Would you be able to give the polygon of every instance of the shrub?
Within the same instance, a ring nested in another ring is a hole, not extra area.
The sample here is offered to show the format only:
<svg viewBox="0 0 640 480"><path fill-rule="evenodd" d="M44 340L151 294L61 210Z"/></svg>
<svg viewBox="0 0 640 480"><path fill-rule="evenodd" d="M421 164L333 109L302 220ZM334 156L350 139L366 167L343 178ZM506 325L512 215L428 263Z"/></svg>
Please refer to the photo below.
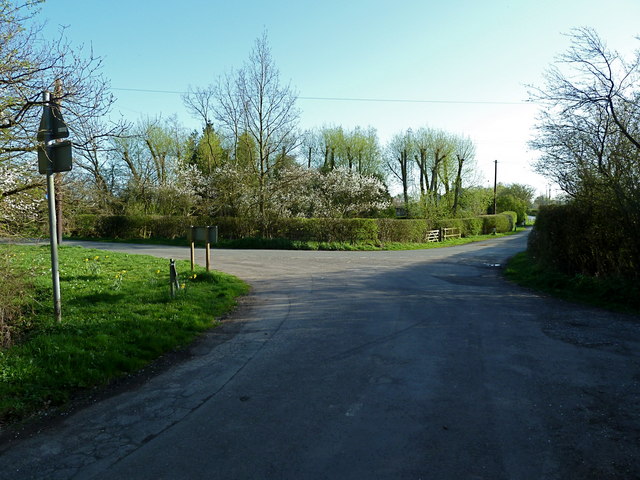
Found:
<svg viewBox="0 0 640 480"><path fill-rule="evenodd" d="M510 218L511 230L515 230L516 226L518 223L519 217L518 213L517 213L513 211L505 211L500 213L502 214L500 215L508 215Z"/></svg>
<svg viewBox="0 0 640 480"><path fill-rule="evenodd" d="M494 228L496 233L503 233L507 232L512 231L514 227L513 223L513 219L510 215L498 214L496 215L484 215L480 217L483 221L482 230L482 234L489 234L494 232Z"/></svg>

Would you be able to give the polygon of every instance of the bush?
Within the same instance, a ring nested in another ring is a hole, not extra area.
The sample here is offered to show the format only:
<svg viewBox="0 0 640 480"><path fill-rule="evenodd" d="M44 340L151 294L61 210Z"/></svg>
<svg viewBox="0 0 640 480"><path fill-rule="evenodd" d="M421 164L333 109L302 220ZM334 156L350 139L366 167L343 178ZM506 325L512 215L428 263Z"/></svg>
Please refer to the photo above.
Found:
<svg viewBox="0 0 640 480"><path fill-rule="evenodd" d="M510 218L511 230L515 230L519 220L519 214L513 211L505 211L500 213L502 214L500 215L508 215Z"/></svg>
<svg viewBox="0 0 640 480"><path fill-rule="evenodd" d="M510 215L498 214L496 215L484 215L480 217L483 221L482 230L482 234L490 234L494 232L494 228L496 233L503 233L512 231L514 228L513 217Z"/></svg>

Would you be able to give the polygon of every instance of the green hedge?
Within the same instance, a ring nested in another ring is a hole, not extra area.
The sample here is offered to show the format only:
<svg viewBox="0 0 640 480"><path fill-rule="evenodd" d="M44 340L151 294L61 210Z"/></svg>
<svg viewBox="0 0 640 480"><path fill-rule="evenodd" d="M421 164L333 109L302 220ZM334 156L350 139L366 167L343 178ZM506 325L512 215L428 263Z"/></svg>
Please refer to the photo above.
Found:
<svg viewBox="0 0 640 480"><path fill-rule="evenodd" d="M500 215L508 215L510 218L511 230L515 230L515 229L517 225L518 218L518 214L514 211L505 211L500 213L502 214Z"/></svg>
<svg viewBox="0 0 640 480"><path fill-rule="evenodd" d="M493 227L498 232L507 232L513 229L514 224L510 215L500 214L472 218L435 221L422 219L361 219L297 218L277 219L261 225L253 219L225 217L119 216L78 215L67 222L67 233L72 236L90 238L165 238L170 239L185 238L189 227L194 226L218 225L221 239L233 240L262 237L306 241L366 243L378 244L391 242L414 243L426 243L428 231L443 228L459 228L463 236L493 233Z"/></svg>
<svg viewBox="0 0 640 480"><path fill-rule="evenodd" d="M376 220L378 224L378 238L381 243L393 242L412 243L421 243L426 242L428 231L439 228L435 223L428 220L418 219L393 219L385 218Z"/></svg>
<svg viewBox="0 0 640 480"><path fill-rule="evenodd" d="M494 232L494 228L496 233L503 233L513 231L515 224L512 217L501 213L496 215L484 215L480 217L483 221L482 230L482 234L489 234Z"/></svg>
<svg viewBox="0 0 640 480"><path fill-rule="evenodd" d="M580 274L588 276L638 278L640 265L640 246L636 237L627 235L621 223L624 220L615 215L612 210L603 210L575 203L574 204L546 206L539 209L535 225L529 237L529 251L539 261L557 270L570 275Z"/></svg>

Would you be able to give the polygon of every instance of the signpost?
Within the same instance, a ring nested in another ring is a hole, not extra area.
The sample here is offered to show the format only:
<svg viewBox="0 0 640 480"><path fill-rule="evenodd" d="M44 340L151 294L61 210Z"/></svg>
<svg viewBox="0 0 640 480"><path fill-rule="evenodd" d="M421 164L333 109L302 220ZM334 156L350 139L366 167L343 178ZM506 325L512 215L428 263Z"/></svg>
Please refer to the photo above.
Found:
<svg viewBox="0 0 640 480"><path fill-rule="evenodd" d="M218 239L218 226L209 226L203 227L191 226L188 232L188 239L190 244L191 260L191 271L194 271L195 261L195 243L205 241L206 257L206 271L210 271L211 262L210 243L217 243Z"/></svg>
<svg viewBox="0 0 640 480"><path fill-rule="evenodd" d="M38 147L38 165L39 173L47 175L47 193L49 216L51 258L55 319L61 322L61 302L58 259L58 253L54 179L53 174L58 172L69 171L72 167L72 151L71 142L67 140L58 141L69 136L69 131L62 117L59 107L55 104L51 104L49 92L43 92L43 113L37 135L37 139L40 143Z"/></svg>

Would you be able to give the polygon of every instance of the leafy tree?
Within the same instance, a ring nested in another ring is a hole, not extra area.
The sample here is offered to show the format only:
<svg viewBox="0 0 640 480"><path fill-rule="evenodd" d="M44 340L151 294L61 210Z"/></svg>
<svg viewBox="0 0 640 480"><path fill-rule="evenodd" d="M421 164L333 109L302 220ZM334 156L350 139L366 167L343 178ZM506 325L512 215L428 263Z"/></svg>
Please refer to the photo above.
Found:
<svg viewBox="0 0 640 480"><path fill-rule="evenodd" d="M523 184L513 183L514 184L505 185L499 184L497 193L498 197L509 194L517 198L528 207L532 206L535 193L535 188L531 186Z"/></svg>
<svg viewBox="0 0 640 480"><path fill-rule="evenodd" d="M496 201L498 213L506 211L514 211L518 214L517 223L523 223L526 221L527 211L532 205L535 188L527 185L514 183L514 184L505 185L499 184L497 190Z"/></svg>
<svg viewBox="0 0 640 480"><path fill-rule="evenodd" d="M188 176L185 172L189 163L193 158L193 152L189 152L189 139L184 129L173 116L167 119L159 118L141 120L124 135L112 139L111 160L121 173L119 179L119 198L123 203L125 211L133 213L158 214L172 214L172 206L176 206L181 215L194 207L188 203L193 200L193 188L185 183Z"/></svg>
<svg viewBox="0 0 640 480"><path fill-rule="evenodd" d="M496 203L497 209L497 213L508 211L516 212L517 216L517 223L523 223L526 219L527 209L527 205L524 201L510 193L504 193L497 196Z"/></svg>
<svg viewBox="0 0 640 480"><path fill-rule="evenodd" d="M199 170L205 174L211 175L214 169L228 162L229 152L224 146L224 139L216 132L211 124L206 124L201 134L193 136L191 140L194 144L190 147L187 147L191 152L189 163L196 165Z"/></svg>

